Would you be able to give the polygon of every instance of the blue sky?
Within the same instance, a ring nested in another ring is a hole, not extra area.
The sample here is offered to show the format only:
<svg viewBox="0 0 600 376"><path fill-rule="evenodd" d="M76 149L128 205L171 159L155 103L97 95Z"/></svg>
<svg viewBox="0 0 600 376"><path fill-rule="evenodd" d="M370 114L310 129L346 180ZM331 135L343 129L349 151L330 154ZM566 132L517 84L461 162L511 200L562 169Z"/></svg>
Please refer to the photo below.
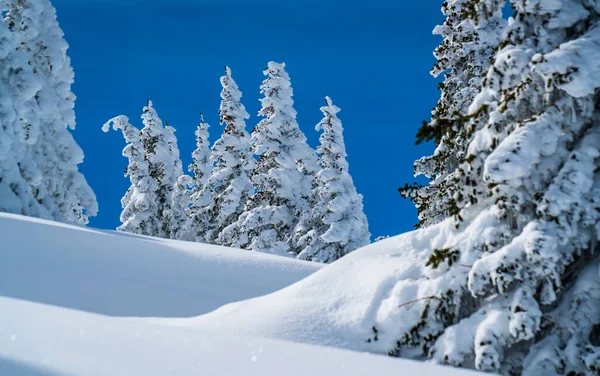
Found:
<svg viewBox="0 0 600 376"><path fill-rule="evenodd" d="M147 99L152 99L161 118L176 128L184 166L189 164L195 144L194 133L200 111L211 125L211 141L215 140L223 129L218 123L220 83L224 65L230 65L234 77L244 94L243 101L252 117L248 122L249 132L258 121L259 86L264 77L262 71L269 60L286 62L295 92L294 99L300 125L314 148L319 140L313 126L320 121L324 95L329 95L342 110L339 114L344 126L350 171L359 192L363 194L365 209L373 236L394 235L410 230L417 219L413 205L397 193L397 187L412 180L413 160L430 152L432 145L414 146L415 134L423 119L427 119L438 97L436 80L427 73L434 62L432 51L441 39L430 34L434 26L443 21L440 11L441 1L330 1L298 1L136 0L53 0L60 24L65 33L76 77L75 83L77 126L75 137L86 154L81 170L98 196L100 212L90 223L95 227L113 229L119 225L120 199L130 184L123 174L127 161L120 153L125 144L119 132L103 133L101 127L106 120L120 114L128 115L133 124L141 127L141 110Z"/></svg>

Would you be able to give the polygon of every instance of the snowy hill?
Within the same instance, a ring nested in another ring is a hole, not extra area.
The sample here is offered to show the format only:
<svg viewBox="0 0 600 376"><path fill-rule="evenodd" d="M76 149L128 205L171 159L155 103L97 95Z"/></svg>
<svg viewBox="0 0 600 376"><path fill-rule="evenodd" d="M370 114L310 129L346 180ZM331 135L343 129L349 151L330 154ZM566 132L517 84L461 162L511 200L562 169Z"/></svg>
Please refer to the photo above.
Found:
<svg viewBox="0 0 600 376"><path fill-rule="evenodd" d="M0 374L13 376L116 375L140 376L155 375L206 375L213 376L246 375L251 376L356 375L373 375L415 373L424 376L439 376L441 368L437 366L373 355L264 339L217 334L195 329L186 329L150 324L138 319L129 319L103 316L0 297L3 322L10 324L0 329ZM443 376L457 376L472 373L450 368L444 370Z"/></svg>
<svg viewBox="0 0 600 376"><path fill-rule="evenodd" d="M206 313L228 303L267 294L302 279L320 268L319 264L221 247L174 241L80 227L4 213L0 213L0 228L2 232L0 243L0 295L19 299L116 316L190 317Z"/></svg>
<svg viewBox="0 0 600 376"><path fill-rule="evenodd" d="M381 285L383 279L397 267L381 256L381 251L397 244L398 238L378 243L327 267L287 258L226 248L128 235L73 226L8 214L0 214L0 309L2 321L0 328L0 375L23 376L104 375L282 375L354 375L408 373L455 376L472 372L382 356L297 343L293 341L351 347L349 343L361 342L377 303L386 295L391 280ZM208 315L192 318L180 317L203 314L221 305L270 293L282 288L279 292L227 306ZM363 268L373 268L379 272L362 275ZM340 278L334 277L342 268L349 268ZM229 319L241 320L235 326ZM367 306L368 316L360 310ZM300 282L283 288L308 276Z"/></svg>
<svg viewBox="0 0 600 376"><path fill-rule="evenodd" d="M463 283L477 262L476 252L463 252L449 265L445 261L436 268L426 267L435 250L454 248L463 250L476 249L503 228L489 225L495 217L494 212L473 210L464 220L464 228L458 230L451 220L374 243L353 252L325 268L294 284L268 295L228 305L200 317L178 320L162 319L158 321L171 325L201 328L227 333L256 336L384 354L394 348L399 339L421 321L430 304L434 307L444 292ZM455 325L436 340L434 360L441 362L446 355L452 359L468 359L479 335L495 335L495 331L508 330L508 322L500 320L485 322L485 308ZM600 297L600 259L589 264L584 278L572 291L587 290ZM421 357L418 348L413 350L407 346L401 349L403 357ZM490 309L499 303L490 302Z"/></svg>
<svg viewBox="0 0 600 376"><path fill-rule="evenodd" d="M431 228L414 232L380 241L353 252L327 267L299 282L271 294L240 302L227 305L213 312L195 318L158 321L167 324L192 328L202 328L224 332L288 340L305 343L338 347L359 351L386 353L394 344L389 341L395 340L392 330L402 326L403 321L408 322L421 311L397 307L402 304L418 297L420 287L417 282L419 278L423 278L421 265L425 264L428 254L425 250L440 240L438 225ZM377 325L378 341L374 340L373 325ZM409 291L403 291L407 283L412 285Z"/></svg>

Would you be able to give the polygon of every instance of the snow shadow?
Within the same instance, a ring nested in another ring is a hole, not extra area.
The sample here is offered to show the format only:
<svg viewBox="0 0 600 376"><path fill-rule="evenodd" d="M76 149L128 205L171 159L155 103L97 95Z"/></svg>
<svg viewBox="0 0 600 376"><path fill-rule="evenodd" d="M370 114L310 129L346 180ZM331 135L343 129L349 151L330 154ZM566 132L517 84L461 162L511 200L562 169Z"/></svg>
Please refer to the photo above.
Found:
<svg viewBox="0 0 600 376"><path fill-rule="evenodd" d="M0 375L13 376L67 376L66 374L56 373L56 372L47 370L28 364L21 363L14 360L3 358L5 357L0 357Z"/></svg>

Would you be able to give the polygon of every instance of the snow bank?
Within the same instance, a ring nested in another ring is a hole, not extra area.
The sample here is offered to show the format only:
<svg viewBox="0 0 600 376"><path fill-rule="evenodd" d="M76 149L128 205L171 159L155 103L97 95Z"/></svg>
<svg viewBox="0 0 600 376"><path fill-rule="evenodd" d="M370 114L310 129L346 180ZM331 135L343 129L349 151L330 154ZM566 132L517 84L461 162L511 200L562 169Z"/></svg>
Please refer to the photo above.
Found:
<svg viewBox="0 0 600 376"><path fill-rule="evenodd" d="M188 327L199 327L208 330L257 336L385 354L396 346L396 342L417 323L421 320L424 307L437 296L465 281L476 256L467 250L478 248L489 239L504 231L503 227L495 224L496 216L490 211L477 212L464 218L465 229L457 230L452 220L448 220L429 227L380 241L355 251L306 278L275 293L246 301L230 304L208 314L194 318L176 320L164 319L158 320L169 325ZM425 266L435 250L451 248L456 245L465 252L460 253L451 267L442 262L436 269ZM410 348L403 348L403 357L412 357ZM474 343L475 337L463 339Z"/></svg>
<svg viewBox="0 0 600 376"><path fill-rule="evenodd" d="M22 376L165 375L282 375L357 375L413 373L425 376L459 376L472 372L376 355L267 339L262 335L251 337L225 330L217 331L190 324L190 320L176 317L203 313L225 303L269 293L315 272L321 265L259 253L89 229L8 214L0 214L0 318L0 375ZM322 323L344 316L343 308L325 304L325 297L338 294L342 280L336 277L321 286L322 295L315 295L314 282L297 284L293 291L306 289L303 295L275 294L265 298L273 305L261 313L251 309L244 320L246 325L258 318L249 316L257 314L268 320L275 314L290 313L297 317L288 317L292 331L298 331L311 312L325 312ZM377 285L377 276L372 273L361 280L355 278L346 285L354 290L339 298L346 302L364 299L369 304L369 289ZM379 269L379 275L387 275L390 269L382 269L376 252L372 258L366 257L365 263ZM306 314L297 311L312 301L316 306ZM114 317L119 315L160 316L164 318L132 317ZM348 320L358 315L357 310L350 310ZM296 305L289 297L302 298ZM381 298L384 289L374 296Z"/></svg>
<svg viewBox="0 0 600 376"><path fill-rule="evenodd" d="M447 221L441 224L380 241L355 251L299 282L274 293L246 301L227 305L211 313L195 318L173 320L167 319L157 321L163 324L241 334L364 351L386 353L393 345L394 336L392 332L403 326L402 321L411 322L412 316L421 314L419 309L398 308L399 304L418 298L420 279L426 278L423 274L423 266L434 248L444 248L445 242L456 235L454 227ZM378 332L378 341L374 340L374 324Z"/></svg>
<svg viewBox="0 0 600 376"><path fill-rule="evenodd" d="M138 376L155 375L194 375L221 376L236 375L259 376L342 375L347 376L360 375L413 374L424 376L453 376L474 374L467 371L374 355L270 340L212 333L200 330L177 328L152 324L139 319L129 319L103 316L7 298L0 297L3 324L0 328L0 374L13 376L118 375Z"/></svg>
<svg viewBox="0 0 600 376"><path fill-rule="evenodd" d="M115 316L191 317L208 312L224 304L270 293L297 281L319 269L321 265L292 259L216 246L159 239L114 232L97 230L15 215L0 213L0 295L25 300Z"/></svg>

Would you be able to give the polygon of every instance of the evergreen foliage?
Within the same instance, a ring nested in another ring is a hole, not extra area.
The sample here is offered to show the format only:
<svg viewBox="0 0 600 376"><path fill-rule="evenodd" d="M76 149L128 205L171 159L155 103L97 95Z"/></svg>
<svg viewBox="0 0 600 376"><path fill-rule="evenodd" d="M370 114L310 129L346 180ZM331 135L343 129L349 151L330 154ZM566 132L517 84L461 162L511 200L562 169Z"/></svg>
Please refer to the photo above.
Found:
<svg viewBox="0 0 600 376"><path fill-rule="evenodd" d="M58 24L54 8L48 0L14 0L1 2L4 21L1 26L0 43L3 82L2 99L2 150L0 157L2 161L0 188L0 210L76 224L88 224L88 217L97 214L97 203L94 193L77 167L83 160L83 153L68 130L75 127L74 103L75 97L71 90L74 76L69 57L66 53L68 46L63 37L63 33Z"/></svg>
<svg viewBox="0 0 600 376"><path fill-rule="evenodd" d="M156 236L156 229L160 228L156 214L156 194L158 187L155 180L149 176L149 166L146 160L139 129L130 124L128 118L124 116L118 116L108 121L102 128L104 132L108 132L111 126L115 130L121 130L127 144L123 151L123 156L127 157L129 163L125 171L125 177L129 176L131 186L121 200L123 210L120 219L123 224L116 229L120 231L143 235Z"/></svg>
<svg viewBox="0 0 600 376"><path fill-rule="evenodd" d="M226 239L226 244L253 250L267 252L289 252L296 255L298 252L291 240L299 218L307 213L310 209L307 199L310 195L312 183L305 173L300 171L301 166L307 166L314 157L314 153L306 143L306 138L299 128L296 119L296 112L293 107L291 82L283 64L270 62L264 72L267 77L261 85L261 92L265 97L261 99L262 107L258 114L264 117L257 125L251 135L252 152L259 157L250 177L255 191L246 204L245 211L236 223L227 227L222 237Z"/></svg>
<svg viewBox="0 0 600 376"><path fill-rule="evenodd" d="M176 145L176 139L174 135L174 128L167 126L166 129L153 106L152 101L148 100L147 105L143 108L142 121L144 126L140 132L141 141L144 149L145 159L148 163L149 173L150 178L154 180L157 187L155 212L152 214L156 219L157 228L151 231L155 236L165 238L171 238L171 219L170 215L171 203L174 187L178 177L182 175L181 162L179 159L179 152Z"/></svg>
<svg viewBox="0 0 600 376"><path fill-rule="evenodd" d="M302 259L324 262L332 262L352 251L369 243L370 239L367 220L363 212L362 195L358 194L348 170L342 124L336 114L341 110L334 105L329 97L325 97L326 106L321 107L324 117L315 129L324 131L320 137L320 145L317 151L320 155L321 169L316 176L316 186L313 190L311 204L311 214L309 221L301 220L299 225L306 229L298 239L299 246L302 250L298 257Z"/></svg>
<svg viewBox="0 0 600 376"><path fill-rule="evenodd" d="M192 200L195 201L200 191L204 188L212 169L212 165L210 161L209 128L209 124L205 122L202 113L200 115L200 121L195 132L196 138L196 148L192 154L192 162L188 167L188 171L193 174L192 187Z"/></svg>
<svg viewBox="0 0 600 376"><path fill-rule="evenodd" d="M599 102L600 72L597 61L600 57L600 9L595 2L584 0L513 0L514 17L505 30L491 65L483 77L479 91L460 119L462 132L450 135L457 140L466 140L463 155L445 180L452 204L451 211L457 234L429 257L428 278L420 281L420 293L411 309L420 308L420 319L413 319L390 352L399 356L411 347L439 362L459 366L473 365L480 370L516 375L596 375L599 369L600 349L593 343L600 320L599 244L600 230L600 114ZM463 13L479 31L495 21L505 2L496 0L469 0L462 3ZM451 250L456 251L452 263L446 262Z"/></svg>
<svg viewBox="0 0 600 376"><path fill-rule="evenodd" d="M226 234L221 235L224 229L236 222L243 213L245 204L254 191L249 175L255 166L255 161L250 149L250 136L246 130L245 120L250 117L241 101L242 94L232 77L230 68L225 66L225 75L221 77L222 90L221 94L222 102L219 110L220 122L224 127L222 135L213 145L210 158L214 168L208 180L207 189L210 189L211 201L207 209L211 225L210 230L205 236L206 240L217 244L228 245L229 240Z"/></svg>
<svg viewBox="0 0 600 376"><path fill-rule="evenodd" d="M431 180L427 185L407 185L400 189L401 194L415 203L419 214L419 223L417 227L430 225L457 213L454 181L456 168L467 158L466 149L472 137L473 131L468 123L469 118L468 107L480 90L483 76L488 69L495 52L498 47L505 23L502 19L501 10L496 11L484 24L476 26L466 11L470 6L469 0L450 0L443 3L442 11L446 17L445 22L434 29L434 34L441 35L444 39L434 52L437 61L430 73L436 77L444 73L444 80L439 86L441 97L432 112L431 122L425 122L417 134L417 144L426 141L435 141L436 147L433 155L422 158L415 162L415 176L423 175Z"/></svg>
<svg viewBox="0 0 600 376"><path fill-rule="evenodd" d="M209 229L209 222L208 213L206 209L210 202L210 188L207 184L208 178L211 172L212 166L210 159L209 130L209 124L205 122L202 114L200 114L200 121L195 132L196 138L196 148L192 154L192 162L187 169L194 174L191 183L192 190L190 194L191 204L183 233L185 233L186 239L199 242L206 242L205 235Z"/></svg>

